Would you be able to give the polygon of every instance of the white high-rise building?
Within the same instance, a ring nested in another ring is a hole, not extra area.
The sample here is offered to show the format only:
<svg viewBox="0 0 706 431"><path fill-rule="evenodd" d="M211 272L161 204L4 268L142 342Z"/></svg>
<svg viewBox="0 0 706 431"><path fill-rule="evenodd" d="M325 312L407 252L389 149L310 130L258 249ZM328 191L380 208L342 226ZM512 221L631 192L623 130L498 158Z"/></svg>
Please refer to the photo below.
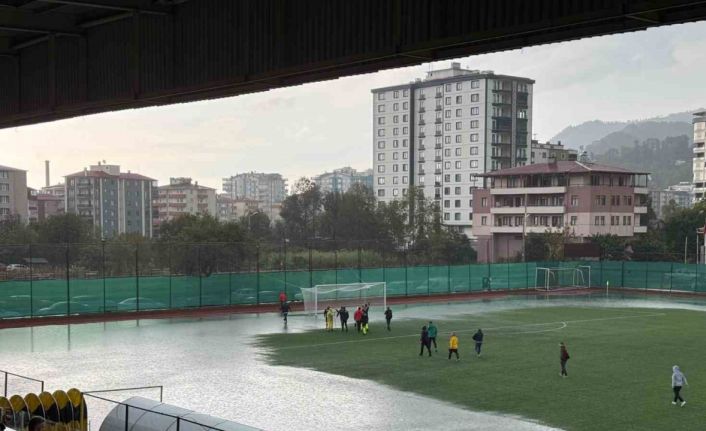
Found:
<svg viewBox="0 0 706 431"><path fill-rule="evenodd" d="M705 197L706 189L706 159L705 154L706 150L705 146L706 138L706 111L694 113L693 126L693 141L694 145L693 168L693 195L694 203L701 201Z"/></svg>
<svg viewBox="0 0 706 431"><path fill-rule="evenodd" d="M491 71L483 71L462 69L459 63L452 63L449 69L428 72L426 79L373 90L373 135L374 190L378 200L387 202L407 196L410 185L421 187L425 197L434 199L440 206L445 224L455 227L470 236L472 225L473 190L483 185L476 175L490 171L527 164L532 132L532 88L534 81L530 79L496 74Z"/></svg>

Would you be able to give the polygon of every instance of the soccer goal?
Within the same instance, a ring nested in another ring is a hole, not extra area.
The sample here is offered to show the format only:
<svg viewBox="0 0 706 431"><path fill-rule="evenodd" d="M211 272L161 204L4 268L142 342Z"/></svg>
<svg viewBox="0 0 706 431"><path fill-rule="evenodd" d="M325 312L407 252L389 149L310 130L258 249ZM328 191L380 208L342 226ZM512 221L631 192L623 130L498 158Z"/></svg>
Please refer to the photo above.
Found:
<svg viewBox="0 0 706 431"><path fill-rule="evenodd" d="M557 290L564 289L587 288L591 285L591 266L578 266L567 268L555 268L537 267L535 275L535 286L537 290Z"/></svg>
<svg viewBox="0 0 706 431"><path fill-rule="evenodd" d="M306 314L315 314L329 306L337 308L341 306L345 306L350 308L368 303L372 306L381 306L386 307L386 299L387 291L385 282L366 282L362 283L330 284L317 285L310 288L302 288L301 289Z"/></svg>

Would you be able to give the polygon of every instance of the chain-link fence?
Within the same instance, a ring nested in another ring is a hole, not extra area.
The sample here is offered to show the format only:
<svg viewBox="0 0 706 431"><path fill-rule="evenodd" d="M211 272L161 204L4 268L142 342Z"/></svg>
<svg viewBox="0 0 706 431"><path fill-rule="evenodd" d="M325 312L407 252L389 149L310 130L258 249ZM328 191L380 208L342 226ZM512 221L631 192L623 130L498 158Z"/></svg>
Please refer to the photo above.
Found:
<svg viewBox="0 0 706 431"><path fill-rule="evenodd" d="M538 262L481 264L421 249L393 249L373 241L359 242L312 241L304 243L284 241L275 243L204 243L200 244L164 243L131 244L110 242L85 244L38 244L0 247L0 261L6 266L0 273L0 318L120 312L235 305L276 304L282 291L291 299L301 299L300 289L323 284L343 284L365 282L386 282L388 296L410 296L465 293L489 289L498 290L535 288L537 267L562 267L591 266L591 286L604 286L701 292L706 291L706 266L667 262L602 261L578 262Z"/></svg>

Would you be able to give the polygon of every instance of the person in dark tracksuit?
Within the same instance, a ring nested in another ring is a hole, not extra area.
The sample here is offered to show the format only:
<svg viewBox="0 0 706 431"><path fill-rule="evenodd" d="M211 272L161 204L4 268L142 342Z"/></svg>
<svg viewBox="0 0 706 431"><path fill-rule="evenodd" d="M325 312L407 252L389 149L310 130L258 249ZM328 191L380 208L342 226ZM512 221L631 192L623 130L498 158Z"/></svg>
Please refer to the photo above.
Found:
<svg viewBox="0 0 706 431"><path fill-rule="evenodd" d="M683 407L687 402L681 397L680 392L683 386L688 384L687 380L685 376L677 365L674 365L672 369L673 369L672 380L672 386L674 394L674 398L672 402L673 405L676 405L679 400L681 402L680 406Z"/></svg>
<svg viewBox="0 0 706 431"><path fill-rule="evenodd" d="M336 312L339 317L340 318L342 331L348 332L348 329L347 322L349 318L349 312L347 311L345 306L343 306L338 310Z"/></svg>
<svg viewBox="0 0 706 431"><path fill-rule="evenodd" d="M568 374L566 370L566 364L570 357L564 342L560 342L560 355L561 371L560 376L563 377L568 377Z"/></svg>
<svg viewBox="0 0 706 431"><path fill-rule="evenodd" d="M281 314L283 318L285 325L287 324L288 312L289 314L290 308L290 303L287 301L285 301L281 303Z"/></svg>
<svg viewBox="0 0 706 431"><path fill-rule="evenodd" d="M438 349L436 341L437 333L437 328L431 321L429 322L428 331L430 340L430 344L433 343L436 352L438 352Z"/></svg>
<svg viewBox="0 0 706 431"><path fill-rule="evenodd" d="M369 312L369 307L367 304L363 307L362 311L361 324L361 328L363 335L367 335L369 328L368 326L369 322L369 317L368 310Z"/></svg>
<svg viewBox="0 0 706 431"><path fill-rule="evenodd" d="M388 306L384 313L387 325L387 330L390 331L391 329L390 325L393 315L392 311L391 310Z"/></svg>
<svg viewBox="0 0 706 431"><path fill-rule="evenodd" d="M420 340L420 344L421 346L419 356L422 356L425 347L427 348L428 354L431 358L431 343L429 335L429 333L426 326L423 326L422 329Z"/></svg>
<svg viewBox="0 0 706 431"><path fill-rule="evenodd" d="M482 355L481 354L481 349L483 341L484 335L481 329L477 329L479 330L474 334L472 338L475 342L475 350L478 356Z"/></svg>

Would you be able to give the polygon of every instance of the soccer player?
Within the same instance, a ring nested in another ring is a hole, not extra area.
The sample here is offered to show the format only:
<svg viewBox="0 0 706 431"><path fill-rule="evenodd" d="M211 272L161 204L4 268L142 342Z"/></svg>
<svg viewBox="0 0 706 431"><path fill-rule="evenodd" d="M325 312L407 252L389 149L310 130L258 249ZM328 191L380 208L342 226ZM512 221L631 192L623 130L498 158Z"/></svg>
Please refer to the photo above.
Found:
<svg viewBox="0 0 706 431"><path fill-rule="evenodd" d="M339 316L341 323L341 327L342 331L348 332L348 328L347 323L349 316L349 312L347 311L345 306L343 306L338 310L336 310L337 317L338 316Z"/></svg>
<svg viewBox="0 0 706 431"><path fill-rule="evenodd" d="M362 331L364 335L367 335L368 331L369 315L368 311L369 309L369 305L367 304L362 308L361 323Z"/></svg>
<svg viewBox="0 0 706 431"><path fill-rule="evenodd" d="M437 328L430 320L428 328L428 333L430 341L430 344L433 343L435 350L435 352L438 352L437 344L436 342L437 332Z"/></svg>
<svg viewBox="0 0 706 431"><path fill-rule="evenodd" d="M479 358L481 354L481 349L484 335L481 329L479 328L477 332L474 334L472 338L475 342L475 350Z"/></svg>
<svg viewBox="0 0 706 431"><path fill-rule="evenodd" d="M283 291L281 291L279 295L279 300L281 304L282 304L287 301L287 296L285 292Z"/></svg>
<svg viewBox="0 0 706 431"><path fill-rule="evenodd" d="M390 307L387 307L386 311L384 313L387 325L387 330L390 331L391 329L390 325L393 315L392 311L391 311Z"/></svg>
<svg viewBox="0 0 706 431"><path fill-rule="evenodd" d="M334 329L334 310L332 307L328 306L326 309L325 313L326 319L326 330L329 331L333 331Z"/></svg>
<svg viewBox="0 0 706 431"><path fill-rule="evenodd" d="M680 370L679 366L675 365L674 364L673 368L672 381L672 386L674 394L674 398L672 402L673 406L677 404L677 400L681 402L680 406L683 407L687 402L680 396L680 392L683 386L688 384L687 380L684 374Z"/></svg>
<svg viewBox="0 0 706 431"><path fill-rule="evenodd" d="M460 359L458 352L458 337L457 337L455 332L452 332L449 341L449 352L448 359L450 360L452 356L452 353L456 355L457 361L461 360Z"/></svg>
<svg viewBox="0 0 706 431"><path fill-rule="evenodd" d="M283 319L286 326L287 322L288 313L290 310L290 303L285 300L285 301L281 303L281 314L283 317Z"/></svg>
<svg viewBox="0 0 706 431"><path fill-rule="evenodd" d="M362 309L360 306L359 306L354 313L354 319L357 332L361 332Z"/></svg>
<svg viewBox="0 0 706 431"><path fill-rule="evenodd" d="M566 370L566 364L570 357L564 342L560 342L560 355L561 371L560 376L563 377L568 377L568 374Z"/></svg>
<svg viewBox="0 0 706 431"><path fill-rule="evenodd" d="M429 333L426 326L423 326L422 329L420 339L420 344L421 346L419 356L423 355L424 348L426 347L428 352L429 357L431 357L431 351L430 349L431 345L429 335Z"/></svg>

